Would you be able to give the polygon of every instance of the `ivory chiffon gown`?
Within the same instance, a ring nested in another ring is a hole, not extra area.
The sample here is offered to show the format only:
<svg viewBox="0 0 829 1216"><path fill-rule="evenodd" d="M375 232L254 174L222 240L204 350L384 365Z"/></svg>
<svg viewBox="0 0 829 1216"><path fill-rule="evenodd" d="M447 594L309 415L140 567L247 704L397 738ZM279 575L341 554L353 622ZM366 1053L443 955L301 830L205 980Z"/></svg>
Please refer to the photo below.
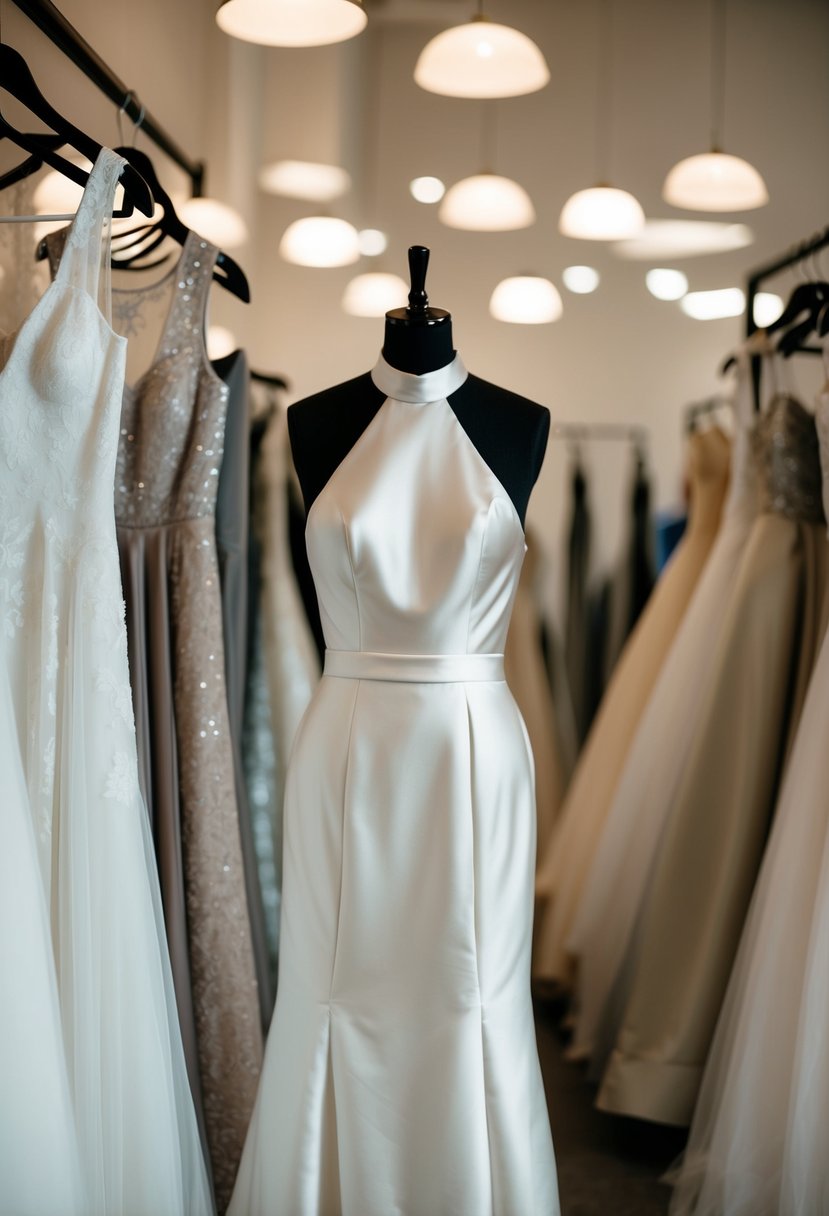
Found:
<svg viewBox="0 0 829 1216"><path fill-rule="evenodd" d="M829 1086L829 1049L826 1032L829 914L829 802L825 799L829 770L829 634L822 641L775 814L774 824L703 1078L687 1148L671 1206L672 1216L812 1216L825 1211L829 1184L825 1139ZM816 413L821 452L824 511L829 515L829 388L819 400Z"/></svg>
<svg viewBox="0 0 829 1216"><path fill-rule="evenodd" d="M525 544L515 507L464 431L448 400L468 374L457 356L450 365L420 377L399 371L380 358L371 377L387 398L309 509L306 537L328 646L324 674L298 731L287 776L279 989L257 1101L230 1210L233 1216L555 1216L559 1211L555 1163L535 1039L529 986L536 826L532 760L526 730L503 676L503 650Z"/></svg>

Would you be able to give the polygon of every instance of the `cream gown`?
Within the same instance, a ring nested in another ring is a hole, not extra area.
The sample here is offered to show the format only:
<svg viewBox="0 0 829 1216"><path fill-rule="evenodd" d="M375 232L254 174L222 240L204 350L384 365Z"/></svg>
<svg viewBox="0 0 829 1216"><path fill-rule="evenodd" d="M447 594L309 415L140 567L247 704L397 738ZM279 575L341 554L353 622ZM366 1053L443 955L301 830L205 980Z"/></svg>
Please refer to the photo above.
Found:
<svg viewBox="0 0 829 1216"><path fill-rule="evenodd" d="M735 405L735 429L729 490L718 535L628 750L575 916L566 948L578 959L578 1002L572 1049L574 1055L605 1054L604 1035L613 1038L621 1011L615 1008L615 993L664 825L670 814L689 751L692 734L710 674L710 657L722 627L723 615L731 593L735 567L740 561L757 509L756 475L750 441L754 422L749 344L739 353Z"/></svg>
<svg viewBox="0 0 829 1216"><path fill-rule="evenodd" d="M737 571L718 646L708 658L712 676L655 866L634 948L625 1012L598 1098L601 1108L682 1126L690 1123L702 1075L758 872L790 740L796 728L824 629L829 552L822 506L820 465L814 417L792 398L779 395L757 421L755 444L762 505Z"/></svg>
<svg viewBox="0 0 829 1216"><path fill-rule="evenodd" d="M324 674L301 724L290 761L286 792L280 984L255 1111L230 1209L232 1216L553 1216L559 1212L554 1156L534 1034L529 982L536 827L531 753L523 722L503 677L503 647L525 545L516 508L463 430L447 399L467 378L459 356L450 365L420 377L394 370L381 357L371 376L388 398L311 506L306 534L328 648Z"/></svg>
<svg viewBox="0 0 829 1216"><path fill-rule="evenodd" d="M581 754L545 856L540 861L537 887L540 903L533 966L533 976L566 984L572 979L572 960L565 947L589 870L635 731L717 534L729 473L730 445L721 430L713 429L693 434L689 443L689 465L692 488L689 526L668 567L660 579L620 659Z"/></svg>
<svg viewBox="0 0 829 1216"><path fill-rule="evenodd" d="M825 1144L829 1066L826 1038L829 908L829 749L829 637L825 637L812 678L775 816L775 821L702 1082L687 1148L670 1209L673 1216L812 1216L825 1212L829 1181ZM824 509L829 512L829 391L818 402L817 414L821 445Z"/></svg>

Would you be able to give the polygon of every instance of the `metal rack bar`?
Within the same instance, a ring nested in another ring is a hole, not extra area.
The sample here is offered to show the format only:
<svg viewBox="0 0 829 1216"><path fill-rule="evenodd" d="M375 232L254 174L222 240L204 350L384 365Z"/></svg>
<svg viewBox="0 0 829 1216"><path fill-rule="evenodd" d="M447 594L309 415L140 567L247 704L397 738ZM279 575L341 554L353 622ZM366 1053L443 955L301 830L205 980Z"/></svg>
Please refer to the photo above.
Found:
<svg viewBox="0 0 829 1216"><path fill-rule="evenodd" d="M141 121L141 130L172 160L191 178L194 196L202 193L205 170L204 162L191 159L161 125L141 103L134 91L127 88L106 63L50 0L11 0L15 5L109 98L134 122Z"/></svg>
<svg viewBox="0 0 829 1216"><path fill-rule="evenodd" d="M634 424L612 423L564 423L552 423L551 432L552 436L571 440L624 441L634 443L645 443L649 434L644 426Z"/></svg>
<svg viewBox="0 0 829 1216"><path fill-rule="evenodd" d="M829 226L822 231L790 248L787 252L767 263L751 271L747 279L746 302L746 328L748 337L758 328L754 320L754 299L761 284L766 280L813 255L829 246ZM819 348L809 348L817 350L819 354Z"/></svg>

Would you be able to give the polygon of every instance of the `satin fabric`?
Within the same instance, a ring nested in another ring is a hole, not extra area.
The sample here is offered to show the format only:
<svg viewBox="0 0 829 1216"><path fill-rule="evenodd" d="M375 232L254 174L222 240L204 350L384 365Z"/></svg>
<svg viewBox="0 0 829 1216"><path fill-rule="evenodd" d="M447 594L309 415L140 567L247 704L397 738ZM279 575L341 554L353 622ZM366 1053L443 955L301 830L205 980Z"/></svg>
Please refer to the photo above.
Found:
<svg viewBox="0 0 829 1216"><path fill-rule="evenodd" d="M287 779L281 956L278 997L254 1116L230 1210L231 1216L390 1216L555 1216L559 1211L554 1157L534 1034L529 982L535 848L535 814L532 760L526 731L499 664L524 551L523 532L514 506L461 427L447 399L467 376L459 358L422 378L395 371L381 358L372 376L388 398L308 512L307 542L329 652L323 676L297 734Z"/></svg>

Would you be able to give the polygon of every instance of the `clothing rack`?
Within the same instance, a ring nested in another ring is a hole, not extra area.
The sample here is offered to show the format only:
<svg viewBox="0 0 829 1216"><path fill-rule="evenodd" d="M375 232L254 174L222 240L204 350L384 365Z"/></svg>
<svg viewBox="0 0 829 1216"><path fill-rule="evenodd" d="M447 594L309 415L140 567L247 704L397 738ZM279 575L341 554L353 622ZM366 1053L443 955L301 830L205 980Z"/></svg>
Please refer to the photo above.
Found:
<svg viewBox="0 0 829 1216"><path fill-rule="evenodd" d="M829 226L823 230L791 247L787 252L750 272L747 282L746 295L746 336L749 337L759 328L754 319L754 300L761 285L767 280L817 254L829 246ZM761 360L759 356L753 356L751 361L754 403L756 411L760 409L760 388ZM823 354L820 346L803 346L798 349L804 353Z"/></svg>
<svg viewBox="0 0 829 1216"><path fill-rule="evenodd" d="M111 100L174 162L191 178L194 197L202 194L206 167L204 162L190 159L171 136L143 105L134 91L127 88L101 57L87 42L50 0L11 0L15 5Z"/></svg>
<svg viewBox="0 0 829 1216"><path fill-rule="evenodd" d="M693 402L686 406L684 413L684 430L690 434L695 430L698 422L701 418L725 408L731 409L733 403L730 398L722 394L717 394L699 401Z"/></svg>
<svg viewBox="0 0 829 1216"><path fill-rule="evenodd" d="M550 431L553 436L573 441L593 440L604 441L615 441L619 440L639 445L645 444L648 437L647 429L642 425L615 423L553 423Z"/></svg>
<svg viewBox="0 0 829 1216"><path fill-rule="evenodd" d="M754 301L761 284L768 279L774 277L782 271L798 264L815 255L823 249L829 247L829 226L821 232L791 247L788 251L769 262L751 271L748 276L746 295L747 299L746 310L746 333L748 337L759 328L754 319ZM803 347L811 353L821 353L820 347Z"/></svg>

